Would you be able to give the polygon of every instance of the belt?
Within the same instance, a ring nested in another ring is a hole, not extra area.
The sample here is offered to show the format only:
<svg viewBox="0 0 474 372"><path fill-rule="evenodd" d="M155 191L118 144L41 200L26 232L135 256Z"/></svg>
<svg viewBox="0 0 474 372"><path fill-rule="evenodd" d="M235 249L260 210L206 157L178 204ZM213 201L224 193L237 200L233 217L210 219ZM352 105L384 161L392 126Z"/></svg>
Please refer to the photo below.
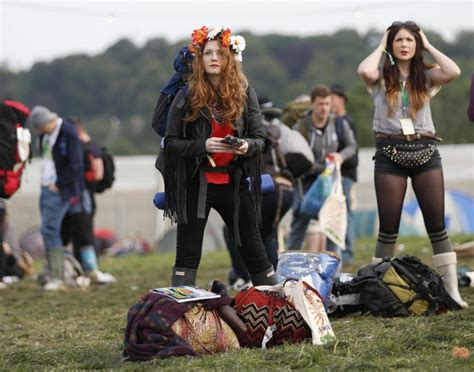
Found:
<svg viewBox="0 0 474 372"><path fill-rule="evenodd" d="M431 133L421 134L423 133L417 133L409 135L397 134L376 133L376 138L394 139L397 140L404 140L408 142L413 141L419 140L426 139L434 140L440 142L442 141L442 138L438 137L435 135Z"/></svg>

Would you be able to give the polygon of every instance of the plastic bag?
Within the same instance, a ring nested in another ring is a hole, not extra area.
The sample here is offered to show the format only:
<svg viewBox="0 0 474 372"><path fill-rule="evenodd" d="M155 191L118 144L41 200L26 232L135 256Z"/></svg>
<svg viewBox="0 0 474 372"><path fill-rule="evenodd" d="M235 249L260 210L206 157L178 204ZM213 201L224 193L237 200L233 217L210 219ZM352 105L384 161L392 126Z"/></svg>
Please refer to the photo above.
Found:
<svg viewBox="0 0 474 372"><path fill-rule="evenodd" d="M288 278L303 278L314 288L319 292L326 305L333 285L333 278L340 264L340 260L336 255L329 253L318 253L297 251L280 253L276 274L279 281L283 281Z"/></svg>
<svg viewBox="0 0 474 372"><path fill-rule="evenodd" d="M317 218L323 203L331 192L335 175L335 165L330 161L326 161L326 168L313 183L305 194L301 203L299 211L301 215L311 218Z"/></svg>

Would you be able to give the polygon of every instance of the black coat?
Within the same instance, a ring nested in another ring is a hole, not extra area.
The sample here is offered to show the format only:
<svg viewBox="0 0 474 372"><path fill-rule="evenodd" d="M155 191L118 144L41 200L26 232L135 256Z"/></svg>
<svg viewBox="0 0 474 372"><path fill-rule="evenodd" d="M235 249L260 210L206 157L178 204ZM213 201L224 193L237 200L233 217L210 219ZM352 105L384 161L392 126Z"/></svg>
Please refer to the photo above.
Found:
<svg viewBox="0 0 474 372"><path fill-rule="evenodd" d="M183 119L188 111L186 94L181 89L176 96L170 109L164 142L165 162L165 216L169 217L174 221L181 223L186 223L186 197L185 186L188 181L199 176L199 169L207 163L207 153L205 144L212 132L211 115L208 109L202 109L199 118L192 122L185 123ZM252 177L252 195L255 199L255 211L258 217L260 215L261 195L261 182L262 164L261 155L264 149L265 138L262 126L262 119L256 93L253 88L249 88L247 101L242 118L235 121L234 125L236 129L238 138L245 139L249 145L246 155L237 156L233 163L236 167L240 167L244 177Z"/></svg>

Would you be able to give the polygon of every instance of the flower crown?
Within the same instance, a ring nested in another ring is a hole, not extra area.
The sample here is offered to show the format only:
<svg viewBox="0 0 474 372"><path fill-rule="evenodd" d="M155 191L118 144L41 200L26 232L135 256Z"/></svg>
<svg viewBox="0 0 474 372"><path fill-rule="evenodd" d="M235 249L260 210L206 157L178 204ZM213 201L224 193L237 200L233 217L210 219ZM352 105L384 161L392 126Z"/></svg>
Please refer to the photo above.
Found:
<svg viewBox="0 0 474 372"><path fill-rule="evenodd" d="M232 35L230 28L225 28L225 29L221 26L210 28L204 26L200 28L193 31L192 35L192 42L189 46L189 50L192 52L203 47L206 42L213 40L218 39L224 48L228 48L235 54L235 58L242 63L242 51L245 49L246 45L245 39L239 35Z"/></svg>

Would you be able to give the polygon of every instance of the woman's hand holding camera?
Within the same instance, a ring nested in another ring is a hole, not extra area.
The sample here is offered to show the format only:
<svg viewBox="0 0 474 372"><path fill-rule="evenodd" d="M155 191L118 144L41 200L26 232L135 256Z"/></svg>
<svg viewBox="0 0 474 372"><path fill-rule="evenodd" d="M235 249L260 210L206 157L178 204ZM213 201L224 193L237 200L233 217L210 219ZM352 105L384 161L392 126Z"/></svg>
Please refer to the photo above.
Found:
<svg viewBox="0 0 474 372"><path fill-rule="evenodd" d="M236 145L232 145L225 141L224 142L224 138L218 137L211 137L206 140L206 151L209 153L233 153L237 155L241 155L245 154L248 150L248 144L245 140L241 139L237 139Z"/></svg>

